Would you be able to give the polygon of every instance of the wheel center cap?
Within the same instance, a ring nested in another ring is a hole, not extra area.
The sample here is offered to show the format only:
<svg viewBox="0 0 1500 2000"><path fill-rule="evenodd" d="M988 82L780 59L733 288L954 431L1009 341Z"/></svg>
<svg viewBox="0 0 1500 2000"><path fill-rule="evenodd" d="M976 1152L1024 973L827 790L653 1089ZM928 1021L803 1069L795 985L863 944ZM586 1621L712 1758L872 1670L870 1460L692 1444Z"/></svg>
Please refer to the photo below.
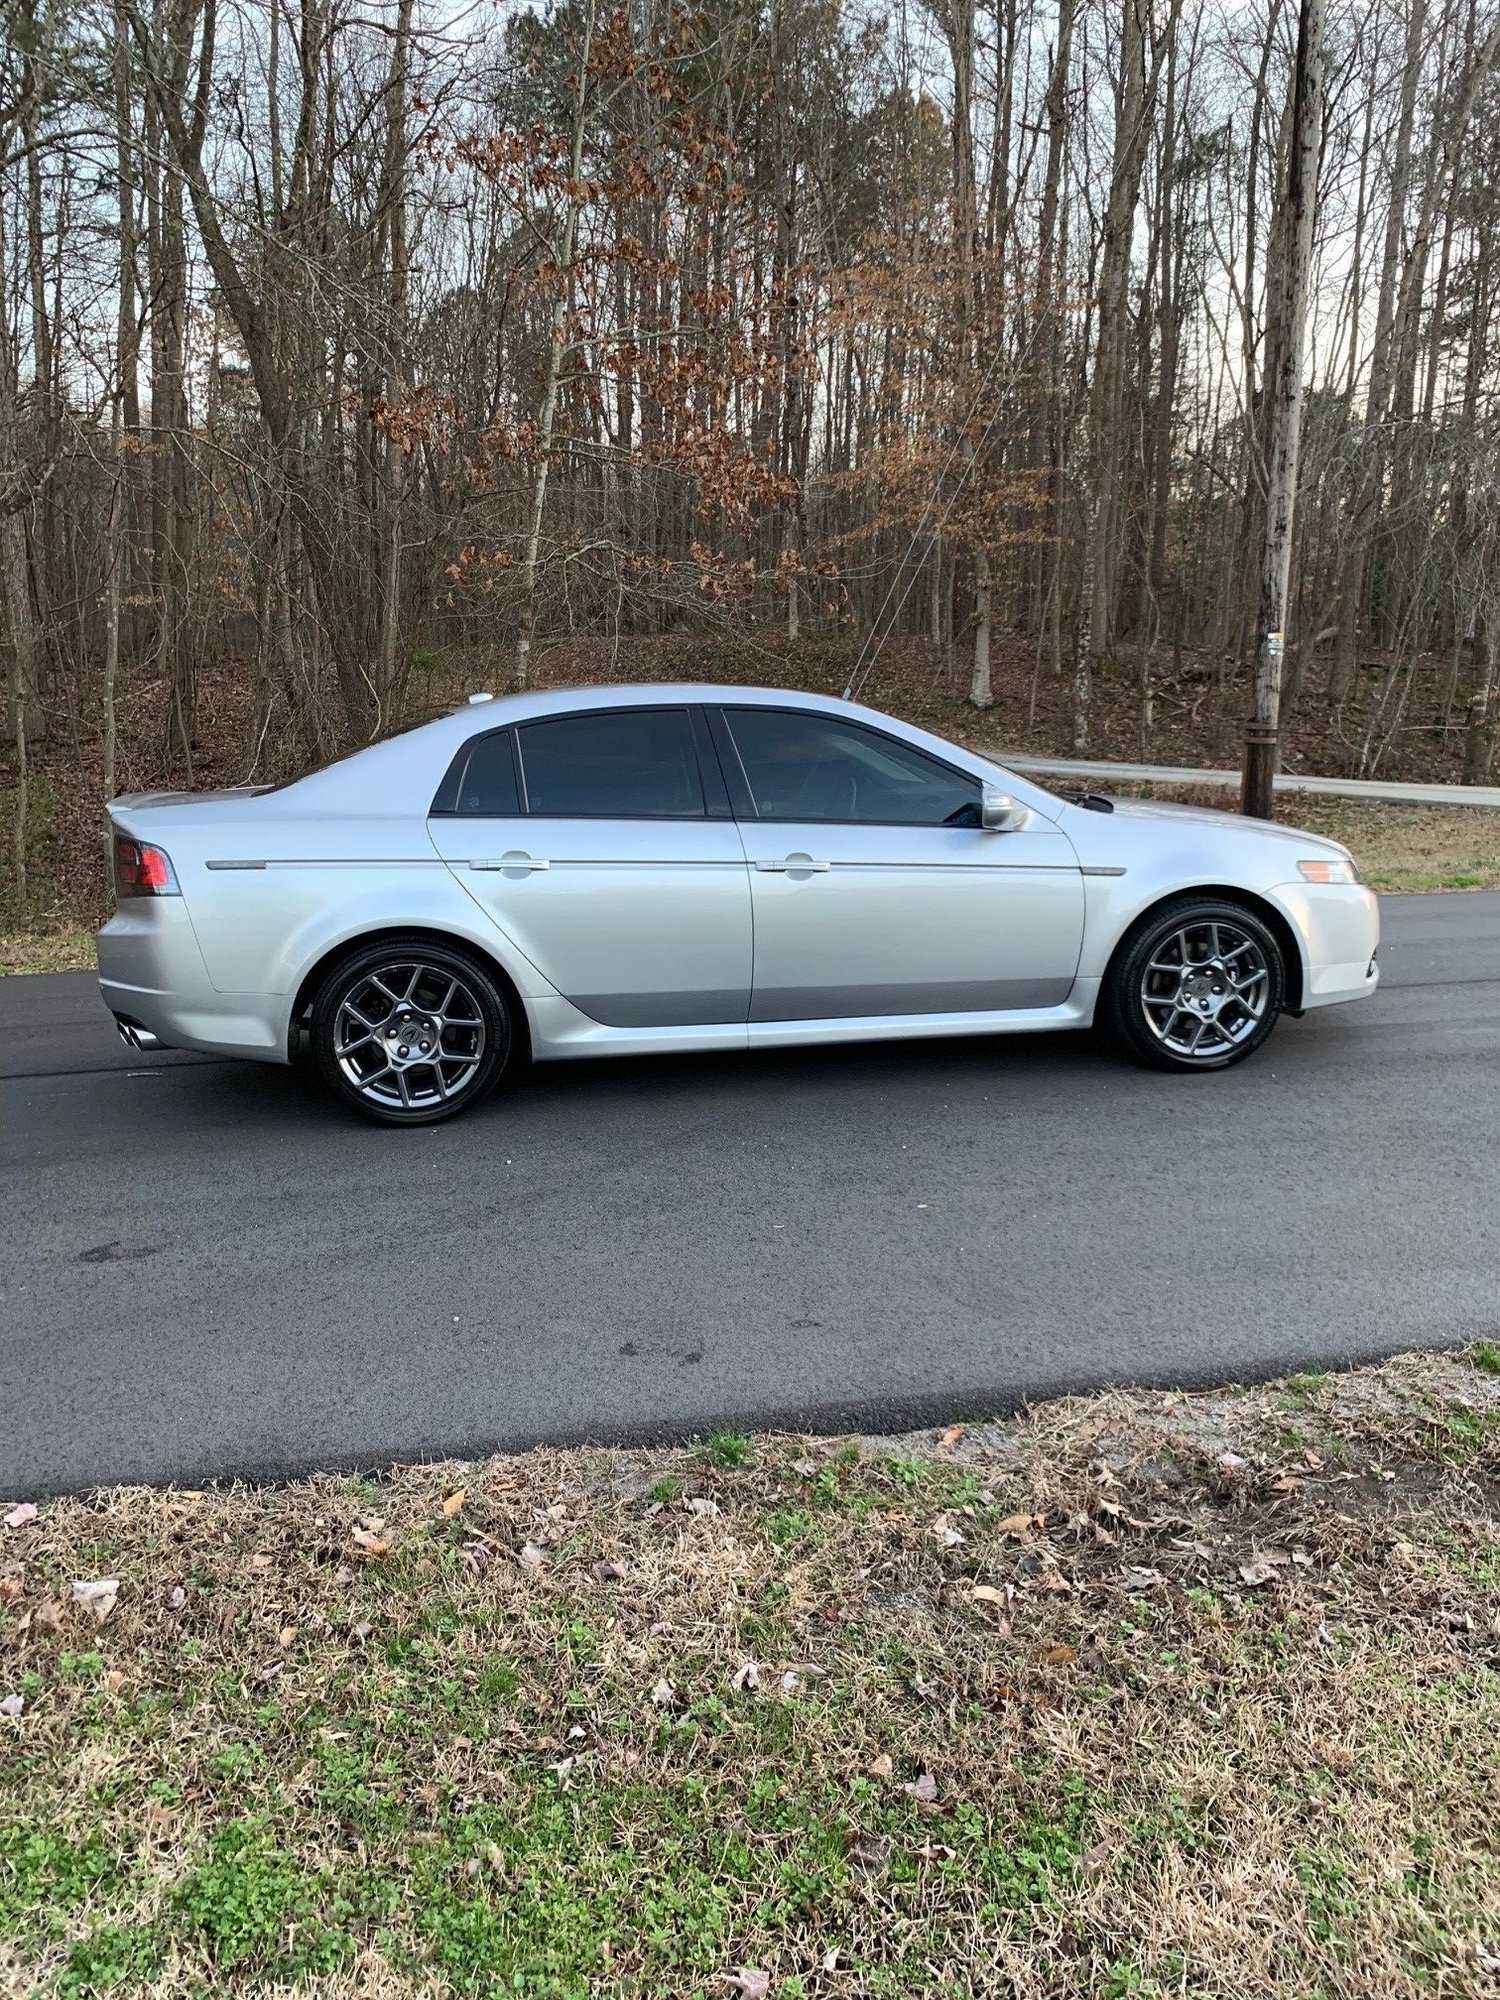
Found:
<svg viewBox="0 0 1500 2000"><path fill-rule="evenodd" d="M1183 974L1180 987L1180 998L1184 1004L1209 1017L1216 1015L1222 1005L1227 994L1227 984L1221 969L1215 966L1201 966Z"/></svg>
<svg viewBox="0 0 1500 2000"><path fill-rule="evenodd" d="M432 1061L438 1044L436 1023L429 1018L406 1012L395 1018L382 1030L382 1037L390 1063L399 1068Z"/></svg>

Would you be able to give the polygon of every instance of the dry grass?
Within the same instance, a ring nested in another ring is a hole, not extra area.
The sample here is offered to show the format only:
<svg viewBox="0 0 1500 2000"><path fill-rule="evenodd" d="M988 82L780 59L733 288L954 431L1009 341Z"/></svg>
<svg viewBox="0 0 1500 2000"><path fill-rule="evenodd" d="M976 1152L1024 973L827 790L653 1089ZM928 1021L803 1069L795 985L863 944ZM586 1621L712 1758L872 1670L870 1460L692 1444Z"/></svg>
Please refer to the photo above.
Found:
<svg viewBox="0 0 1500 2000"><path fill-rule="evenodd" d="M1350 848L1371 886L1384 891L1485 888L1500 886L1500 813L1469 807L1436 808L1382 805L1301 795L1278 800L1278 817L1290 824L1335 838Z"/></svg>
<svg viewBox="0 0 1500 2000"><path fill-rule="evenodd" d="M0 933L0 976L94 969L97 964L94 931L77 928L59 928L33 931Z"/></svg>
<svg viewBox="0 0 1500 2000"><path fill-rule="evenodd" d="M1214 1396L1116 1395L1044 1407L1013 1424L899 1441L714 1438L696 1452L554 1452L261 1490L118 1492L50 1503L0 1534L0 1692L24 1703L0 1734L0 1990L355 1995L811 1995L1388 1996L1493 1992L1500 1967L1500 1868L1495 1853L1500 1350L1485 1348ZM118 1580L108 1618L72 1601L74 1583Z"/></svg>
<svg viewBox="0 0 1500 2000"><path fill-rule="evenodd" d="M1307 794L1280 794L1276 802L1277 822L1339 840L1351 850L1368 884L1383 892L1474 889L1500 886L1500 813L1477 807L1423 807L1342 800ZM1235 794L1227 787L1131 783L1112 788L1118 796L1137 796L1231 812L1236 808Z"/></svg>

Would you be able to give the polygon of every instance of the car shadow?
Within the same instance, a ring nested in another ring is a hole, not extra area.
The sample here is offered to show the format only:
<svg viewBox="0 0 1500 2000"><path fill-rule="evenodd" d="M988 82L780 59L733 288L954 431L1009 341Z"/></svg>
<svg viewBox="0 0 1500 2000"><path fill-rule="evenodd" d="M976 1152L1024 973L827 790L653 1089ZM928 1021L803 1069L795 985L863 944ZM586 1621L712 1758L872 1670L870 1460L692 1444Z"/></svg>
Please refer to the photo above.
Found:
<svg viewBox="0 0 1500 2000"><path fill-rule="evenodd" d="M1076 1031L824 1044L810 1047L579 1058L535 1063L525 1060L493 1096L449 1124L413 1127L412 1131L474 1130L524 1111L703 1098L723 1108L741 1100L749 1107L784 1091L793 1097L815 1091L849 1096L913 1088L1057 1086L1059 1116L1077 1114L1079 1086L1137 1088L1148 1092L1199 1085L1204 1079L1152 1072L1136 1063L1100 1032ZM346 1108L324 1088L311 1061L304 1059L290 1067L223 1061L160 1066L173 1103L183 1112L244 1127L280 1125L282 1129L391 1131ZM1216 1075L1219 1083L1249 1084L1266 1066L1313 1053L1314 1039L1305 1038L1299 1051L1292 1039L1309 1024L1289 1021L1280 1024L1275 1042L1248 1064Z"/></svg>

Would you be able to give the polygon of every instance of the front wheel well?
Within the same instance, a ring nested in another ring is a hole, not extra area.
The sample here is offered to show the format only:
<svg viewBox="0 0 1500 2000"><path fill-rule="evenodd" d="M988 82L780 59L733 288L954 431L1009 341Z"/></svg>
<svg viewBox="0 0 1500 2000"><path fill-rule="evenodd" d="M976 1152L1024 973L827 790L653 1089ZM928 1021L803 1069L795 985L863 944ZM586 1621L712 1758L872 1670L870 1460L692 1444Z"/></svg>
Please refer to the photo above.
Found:
<svg viewBox="0 0 1500 2000"><path fill-rule="evenodd" d="M1260 919L1273 934L1282 952L1285 981L1284 1011L1295 1016L1303 1012L1304 970L1300 947L1290 923L1275 905L1254 893L1237 886L1210 883L1166 894L1137 914L1117 942L1104 973L1101 990L1105 989L1116 964L1141 929L1171 905L1188 900L1213 898L1239 905Z"/></svg>
<svg viewBox="0 0 1500 2000"><path fill-rule="evenodd" d="M467 938L421 924L403 924L377 927L345 939L322 955L302 978L293 1003L288 1027L288 1055L295 1061L318 988L341 959L386 940L424 939L474 956L494 978L511 1011L518 1052L530 1056L529 1022L526 1009L513 979L493 955Z"/></svg>

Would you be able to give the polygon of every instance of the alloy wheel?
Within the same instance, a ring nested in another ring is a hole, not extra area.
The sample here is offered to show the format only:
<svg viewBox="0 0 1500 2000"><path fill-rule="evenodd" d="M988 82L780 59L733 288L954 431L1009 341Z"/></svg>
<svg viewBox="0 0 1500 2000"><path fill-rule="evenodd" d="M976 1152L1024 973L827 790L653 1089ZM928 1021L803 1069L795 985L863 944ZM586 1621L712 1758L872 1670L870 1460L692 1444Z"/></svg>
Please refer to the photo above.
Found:
<svg viewBox="0 0 1500 2000"><path fill-rule="evenodd" d="M342 1075L357 1094L374 1107L387 1111L418 1111L442 1105L459 1096L473 1080L483 1062L487 1044L485 1017L479 999L464 978L448 967L405 956L360 972L341 997L333 1022L332 1053Z"/></svg>
<svg viewBox="0 0 1500 2000"><path fill-rule="evenodd" d="M1221 918L1189 921L1159 939L1142 973L1138 992L1147 1032L1177 1061L1218 1061L1254 1036L1266 1015L1271 996L1271 972L1259 941L1249 931Z"/></svg>

